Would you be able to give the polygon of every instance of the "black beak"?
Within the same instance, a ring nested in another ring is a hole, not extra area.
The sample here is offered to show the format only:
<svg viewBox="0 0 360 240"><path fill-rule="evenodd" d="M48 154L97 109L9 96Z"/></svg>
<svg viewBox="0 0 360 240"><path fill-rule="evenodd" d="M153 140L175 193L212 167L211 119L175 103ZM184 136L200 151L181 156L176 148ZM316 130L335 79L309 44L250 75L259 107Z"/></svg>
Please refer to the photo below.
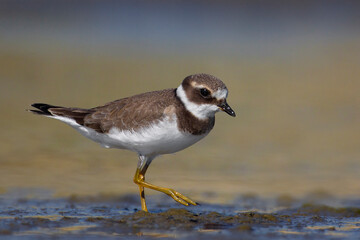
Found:
<svg viewBox="0 0 360 240"><path fill-rule="evenodd" d="M217 106L223 111L230 115L230 116L235 117L236 115L232 108L228 105L226 101L221 104Z"/></svg>

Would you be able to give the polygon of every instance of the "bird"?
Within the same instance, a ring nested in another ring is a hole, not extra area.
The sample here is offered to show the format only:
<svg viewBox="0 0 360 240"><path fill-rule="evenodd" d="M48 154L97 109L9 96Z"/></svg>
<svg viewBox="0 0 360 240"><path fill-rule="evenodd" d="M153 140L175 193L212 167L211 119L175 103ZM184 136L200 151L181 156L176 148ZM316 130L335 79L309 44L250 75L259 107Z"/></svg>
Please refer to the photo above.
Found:
<svg viewBox="0 0 360 240"><path fill-rule="evenodd" d="M145 174L149 166L154 159L161 155L174 153L184 149L203 139L213 129L215 122L215 113L222 111L233 117L237 116L227 102L228 90L225 84L218 78L209 74L201 73L187 76L177 88L168 89L143 93L113 101L97 107L87 109L74 107L63 107L41 103L34 103L29 111L35 114L59 120L69 125L84 136L98 143L106 148L126 149L137 153L139 159L133 181L139 188L142 211L148 212L145 196L145 188L156 190L169 195L177 202L186 206L199 204L171 188L160 187L145 181Z"/></svg>

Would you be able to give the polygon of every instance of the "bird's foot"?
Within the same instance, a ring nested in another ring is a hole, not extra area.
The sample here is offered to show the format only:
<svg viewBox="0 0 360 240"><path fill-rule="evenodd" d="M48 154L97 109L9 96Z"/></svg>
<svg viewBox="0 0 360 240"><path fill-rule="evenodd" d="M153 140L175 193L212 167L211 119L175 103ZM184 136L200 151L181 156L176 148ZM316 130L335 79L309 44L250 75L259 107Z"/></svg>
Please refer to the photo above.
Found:
<svg viewBox="0 0 360 240"><path fill-rule="evenodd" d="M144 188L147 188L162 192L173 198L175 201L186 206L189 206L189 204L193 205L197 205L197 203L192 200L191 199L172 189L168 188L160 187L149 183L145 181L145 177L144 174L141 174L139 169L138 169L134 177L134 181L139 187L141 200L142 210L146 212L148 211L147 208L145 199L145 195Z"/></svg>
<svg viewBox="0 0 360 240"><path fill-rule="evenodd" d="M182 205L188 206L189 204L196 205L198 204L189 198L176 191L172 189L167 188L163 188L164 191L163 192L168 195L172 197L173 199L179 203L184 204Z"/></svg>

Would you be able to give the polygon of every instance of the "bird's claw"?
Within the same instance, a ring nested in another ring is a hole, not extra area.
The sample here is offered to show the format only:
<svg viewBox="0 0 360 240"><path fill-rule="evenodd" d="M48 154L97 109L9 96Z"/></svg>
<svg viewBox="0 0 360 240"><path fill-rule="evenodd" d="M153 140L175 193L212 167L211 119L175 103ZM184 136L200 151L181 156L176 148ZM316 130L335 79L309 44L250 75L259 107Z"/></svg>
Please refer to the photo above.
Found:
<svg viewBox="0 0 360 240"><path fill-rule="evenodd" d="M189 204L196 205L198 204L189 198L176 191L172 189L168 189L168 190L167 194L173 198L173 199L179 203L184 204L182 205L188 206Z"/></svg>

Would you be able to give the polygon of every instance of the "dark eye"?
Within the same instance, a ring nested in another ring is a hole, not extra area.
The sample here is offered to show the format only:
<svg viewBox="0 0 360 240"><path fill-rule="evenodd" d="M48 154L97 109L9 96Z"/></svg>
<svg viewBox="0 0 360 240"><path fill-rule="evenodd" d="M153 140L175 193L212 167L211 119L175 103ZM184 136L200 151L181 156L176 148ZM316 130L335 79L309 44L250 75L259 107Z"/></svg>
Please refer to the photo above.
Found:
<svg viewBox="0 0 360 240"><path fill-rule="evenodd" d="M210 91L205 88L201 88L200 91L201 95L204 97L208 97L210 95Z"/></svg>

